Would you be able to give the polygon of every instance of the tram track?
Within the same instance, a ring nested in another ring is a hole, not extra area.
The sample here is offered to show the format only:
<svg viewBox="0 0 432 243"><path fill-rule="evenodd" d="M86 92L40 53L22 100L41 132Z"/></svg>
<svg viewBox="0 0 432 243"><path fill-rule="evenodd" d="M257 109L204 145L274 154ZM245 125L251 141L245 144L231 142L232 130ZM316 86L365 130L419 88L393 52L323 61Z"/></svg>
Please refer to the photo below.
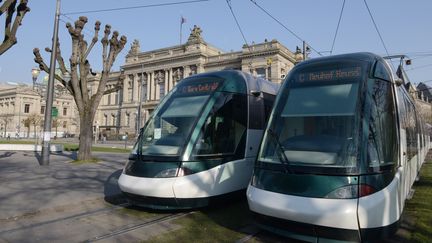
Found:
<svg viewBox="0 0 432 243"><path fill-rule="evenodd" d="M71 215L66 217L61 217L54 219L33 223L26 225L20 225L14 228L5 230L0 230L0 236L6 234L12 233L20 231L31 230L31 229L51 224L59 223L59 222L71 220L76 220L78 219L96 215L100 213L105 213L110 212L124 208L131 205L128 203L123 203L114 206L95 209L90 211L80 213ZM22 217L10 217L10 218L2 220L6 223L14 223ZM34 215L41 214L40 210L36 213L30 215ZM28 217L25 214L22 218L25 219Z"/></svg>
<svg viewBox="0 0 432 243"><path fill-rule="evenodd" d="M85 243L96 242L103 240L105 240L111 238L139 229L149 227L176 219L190 214L194 212L188 212L186 213L174 213L157 217L145 222L124 226L126 227L121 227L107 234L100 235L88 240L84 241Z"/></svg>
<svg viewBox="0 0 432 243"><path fill-rule="evenodd" d="M151 235L156 230L165 230L168 228L175 229L177 225L170 225L170 221L187 215L194 212L153 213L143 212L139 210L135 210L129 203L124 203L113 206L91 202L93 207L90 211L88 205L83 207L75 208L78 205L65 205L35 212L29 215L24 215L3 219L0 223L0 242L18 242L20 241L33 242L43 241L49 239L53 242L61 242L65 239L75 238L76 242L115 242L119 239L139 239ZM82 210L86 207L86 211Z"/></svg>

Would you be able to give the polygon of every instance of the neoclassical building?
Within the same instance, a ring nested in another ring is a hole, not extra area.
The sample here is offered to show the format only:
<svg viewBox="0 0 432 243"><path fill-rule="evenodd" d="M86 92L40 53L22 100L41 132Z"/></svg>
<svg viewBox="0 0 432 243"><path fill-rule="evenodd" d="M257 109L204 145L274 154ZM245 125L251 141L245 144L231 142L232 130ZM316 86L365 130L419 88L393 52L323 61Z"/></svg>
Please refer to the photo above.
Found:
<svg viewBox="0 0 432 243"><path fill-rule="evenodd" d="M122 90L116 93L104 96L99 107L95 120L95 124L98 134L105 134L109 136L116 136L127 133L135 135L139 128L142 127L163 96L167 94L176 84L180 80L193 74L226 69L233 69L251 73L254 75L263 77L273 82L280 83L285 76L302 57L301 52L294 53L276 40L254 43L249 46L244 45L240 51L225 52L204 41L199 27L195 26L185 44L150 51L142 52L138 40L134 40L124 63L121 68L126 76ZM116 84L120 72L112 73L106 89ZM96 82L93 87L96 88Z"/></svg>
<svg viewBox="0 0 432 243"><path fill-rule="evenodd" d="M45 98L43 94L44 90L39 89L25 84L0 84L0 136L14 138L18 137L25 138L31 138L40 137L43 131L43 124L45 109ZM53 118L51 137L61 137L67 134L78 134L79 121L76 108L73 97L63 92L57 92L53 102L53 106L57 110L57 114Z"/></svg>

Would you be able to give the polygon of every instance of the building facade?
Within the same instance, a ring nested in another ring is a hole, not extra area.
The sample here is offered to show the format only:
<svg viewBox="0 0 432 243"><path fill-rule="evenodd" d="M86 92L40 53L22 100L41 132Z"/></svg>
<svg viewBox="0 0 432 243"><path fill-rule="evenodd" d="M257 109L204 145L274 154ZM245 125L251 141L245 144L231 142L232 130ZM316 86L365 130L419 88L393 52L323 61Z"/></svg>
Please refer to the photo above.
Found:
<svg viewBox="0 0 432 243"><path fill-rule="evenodd" d="M44 90L40 90L28 85L17 85L4 84L0 86L0 136L8 138L40 138L43 133L43 124L45 109L45 103ZM78 134L79 121L73 97L63 92L57 92L53 102L53 107L56 112L53 117L51 137L60 137Z"/></svg>
<svg viewBox="0 0 432 243"><path fill-rule="evenodd" d="M135 136L163 97L175 86L178 81L193 74L228 69L241 70L280 84L285 76L302 57L301 52L293 53L279 42L275 40L245 46L239 51L233 51L226 53L204 41L199 27L195 26L185 44L149 51L141 52L139 43L136 39L131 46L125 62L121 67L126 77L124 81L123 88L116 93L104 96L99 107L95 120L95 127L97 133L111 137L127 134ZM106 89L108 89L116 84L120 73L112 73Z"/></svg>

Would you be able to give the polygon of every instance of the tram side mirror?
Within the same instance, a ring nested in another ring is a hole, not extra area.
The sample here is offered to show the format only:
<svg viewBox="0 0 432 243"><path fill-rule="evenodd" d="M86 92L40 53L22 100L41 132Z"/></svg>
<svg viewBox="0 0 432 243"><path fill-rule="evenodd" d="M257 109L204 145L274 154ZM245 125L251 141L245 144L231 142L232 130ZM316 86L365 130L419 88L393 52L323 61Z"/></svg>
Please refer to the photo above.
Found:
<svg viewBox="0 0 432 243"><path fill-rule="evenodd" d="M254 97L259 97L261 93L262 92L258 91L252 90L251 93Z"/></svg>
<svg viewBox="0 0 432 243"><path fill-rule="evenodd" d="M402 79L398 78L395 79L395 84L398 86L400 86L404 83Z"/></svg>

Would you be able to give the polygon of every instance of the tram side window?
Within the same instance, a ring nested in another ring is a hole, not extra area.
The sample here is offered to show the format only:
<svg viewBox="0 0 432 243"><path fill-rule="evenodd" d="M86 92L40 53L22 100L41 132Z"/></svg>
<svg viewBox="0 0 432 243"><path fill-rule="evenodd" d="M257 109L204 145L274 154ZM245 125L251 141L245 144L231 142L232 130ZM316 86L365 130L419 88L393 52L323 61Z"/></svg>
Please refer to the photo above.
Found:
<svg viewBox="0 0 432 243"><path fill-rule="evenodd" d="M396 163L397 159L397 136L395 112L395 108L393 102L393 95L391 83L380 80L370 80L368 92L368 96L371 101L371 109L369 127L369 143L368 147L369 167L376 167L390 165Z"/></svg>
<svg viewBox="0 0 432 243"><path fill-rule="evenodd" d="M407 108L407 125L406 129L407 139L407 154L408 160L412 159L417 153L417 116L415 111L415 107L410 103L408 99L405 99L405 103Z"/></svg>
<svg viewBox="0 0 432 243"><path fill-rule="evenodd" d="M235 155L244 155L244 151L246 135L247 121L247 99L246 95L234 94L230 94L222 93L215 105L215 111L211 113L204 124L199 137L196 142L193 154L198 157L206 156Z"/></svg>
<svg viewBox="0 0 432 243"><path fill-rule="evenodd" d="M263 94L264 108L265 120L268 121L270 114L272 110L275 99L275 95L264 93Z"/></svg>
<svg viewBox="0 0 432 243"><path fill-rule="evenodd" d="M416 121L416 116L414 108L408 97L408 94L405 93L402 87L398 87L398 98L400 109L401 127L405 130L406 136L406 140L407 150L406 152L408 161L415 156L417 148L417 144Z"/></svg>

